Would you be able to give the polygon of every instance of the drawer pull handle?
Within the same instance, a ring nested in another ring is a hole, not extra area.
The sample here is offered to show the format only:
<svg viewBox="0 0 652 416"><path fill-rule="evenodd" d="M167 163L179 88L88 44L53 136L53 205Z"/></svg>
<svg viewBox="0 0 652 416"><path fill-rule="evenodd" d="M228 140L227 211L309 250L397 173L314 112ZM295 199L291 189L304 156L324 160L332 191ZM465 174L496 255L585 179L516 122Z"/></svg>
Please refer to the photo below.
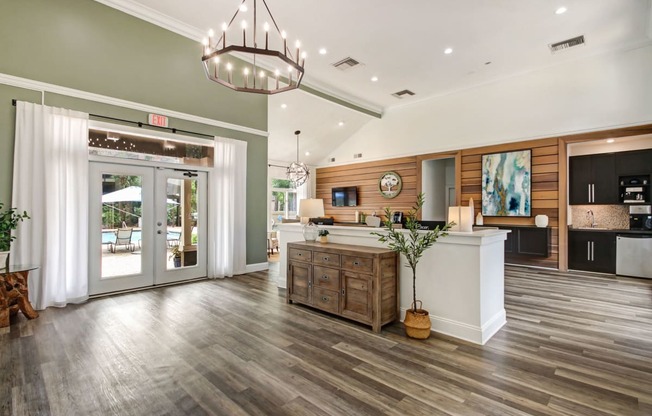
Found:
<svg viewBox="0 0 652 416"><path fill-rule="evenodd" d="M356 266L360 265L359 261L355 261L354 260L353 265Z"/></svg>
<svg viewBox="0 0 652 416"><path fill-rule="evenodd" d="M322 301L326 302L329 301L329 298L325 296L323 298L322 296Z"/></svg>
<svg viewBox="0 0 652 416"><path fill-rule="evenodd" d="M329 276L328 275L324 275L323 274L322 279L326 279L325 280L329 278Z"/></svg>
<svg viewBox="0 0 652 416"><path fill-rule="evenodd" d="M325 261L329 261L329 257L323 257L324 262Z"/></svg>

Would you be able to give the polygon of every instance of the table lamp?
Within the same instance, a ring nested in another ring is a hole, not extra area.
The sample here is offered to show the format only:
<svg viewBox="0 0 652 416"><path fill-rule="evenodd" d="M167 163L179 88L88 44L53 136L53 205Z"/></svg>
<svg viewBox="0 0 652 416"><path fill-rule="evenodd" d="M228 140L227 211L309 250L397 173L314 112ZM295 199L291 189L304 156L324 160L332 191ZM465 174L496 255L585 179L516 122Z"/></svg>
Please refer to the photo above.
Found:
<svg viewBox="0 0 652 416"><path fill-rule="evenodd" d="M299 205L299 217L301 217L301 222L305 224L303 228L303 233L305 241L315 241L318 235L318 226L309 220L311 218L324 217L324 208L323 199L301 199ZM304 222L304 218L308 219Z"/></svg>

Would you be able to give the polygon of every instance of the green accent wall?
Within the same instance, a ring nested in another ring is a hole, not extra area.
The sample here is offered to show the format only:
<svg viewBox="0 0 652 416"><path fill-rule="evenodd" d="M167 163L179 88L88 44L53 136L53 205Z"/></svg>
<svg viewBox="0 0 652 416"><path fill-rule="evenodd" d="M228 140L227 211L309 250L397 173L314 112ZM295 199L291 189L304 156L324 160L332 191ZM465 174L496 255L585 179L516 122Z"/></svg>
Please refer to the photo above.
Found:
<svg viewBox="0 0 652 416"><path fill-rule="evenodd" d="M154 106L260 130L267 131L267 97L263 95L238 93L211 82L205 77L200 60L201 44L91 0L2 0L0 7L0 73L11 75ZM257 201L266 200L267 184L267 137L178 119L170 118L170 127L212 135L248 141L247 194L247 264L266 263L266 205ZM0 200L8 204L11 198L15 117L15 108L10 104L12 99L41 103L41 92L0 84ZM136 121L147 122L147 113L116 106L45 92L45 104L52 106Z"/></svg>

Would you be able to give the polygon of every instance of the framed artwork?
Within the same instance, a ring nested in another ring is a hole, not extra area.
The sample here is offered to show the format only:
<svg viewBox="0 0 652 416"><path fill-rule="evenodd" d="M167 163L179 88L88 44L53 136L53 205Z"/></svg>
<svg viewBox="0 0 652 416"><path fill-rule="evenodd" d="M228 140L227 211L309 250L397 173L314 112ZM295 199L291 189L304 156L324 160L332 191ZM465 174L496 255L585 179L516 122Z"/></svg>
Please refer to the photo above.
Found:
<svg viewBox="0 0 652 416"><path fill-rule="evenodd" d="M399 174L395 172L384 172L381 176L378 182L379 191L383 197L391 199L397 196L401 192L402 186L402 180Z"/></svg>
<svg viewBox="0 0 652 416"><path fill-rule="evenodd" d="M531 216L531 149L517 151L482 155L482 216L506 216L527 217Z"/></svg>

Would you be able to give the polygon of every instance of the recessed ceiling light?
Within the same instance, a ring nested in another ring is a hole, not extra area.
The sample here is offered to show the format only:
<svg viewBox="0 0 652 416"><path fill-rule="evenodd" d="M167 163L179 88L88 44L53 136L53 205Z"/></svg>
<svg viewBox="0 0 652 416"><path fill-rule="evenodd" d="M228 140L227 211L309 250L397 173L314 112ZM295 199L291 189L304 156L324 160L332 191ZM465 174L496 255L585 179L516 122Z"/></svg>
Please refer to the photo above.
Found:
<svg viewBox="0 0 652 416"><path fill-rule="evenodd" d="M371 80L372 82L376 82L380 79L376 76L372 76L374 77L371 77Z"/></svg>
<svg viewBox="0 0 652 416"><path fill-rule="evenodd" d="M309 150L308 152L307 150L305 153L305 156L309 156L310 154Z"/></svg>
<svg viewBox="0 0 652 416"><path fill-rule="evenodd" d="M319 54L322 55L328 54L327 53L327 52L326 48L320 48L319 50Z"/></svg>
<svg viewBox="0 0 652 416"><path fill-rule="evenodd" d="M609 143L614 143L615 141L615 139L611 138L609 139L607 139L606 142Z"/></svg>
<svg viewBox="0 0 652 416"><path fill-rule="evenodd" d="M567 10L567 8L565 7L558 7L560 8L556 9L555 14L560 15L566 12Z"/></svg>
<svg viewBox="0 0 652 416"><path fill-rule="evenodd" d="M444 51L445 54L451 54L453 51L453 49L451 48L446 48Z"/></svg>
<svg viewBox="0 0 652 416"><path fill-rule="evenodd" d="M282 105L281 103L281 108L284 109L288 108L287 107L287 104L283 103Z"/></svg>
<svg viewBox="0 0 652 416"><path fill-rule="evenodd" d="M345 123L342 121L341 121L337 124L340 126L344 126Z"/></svg>

